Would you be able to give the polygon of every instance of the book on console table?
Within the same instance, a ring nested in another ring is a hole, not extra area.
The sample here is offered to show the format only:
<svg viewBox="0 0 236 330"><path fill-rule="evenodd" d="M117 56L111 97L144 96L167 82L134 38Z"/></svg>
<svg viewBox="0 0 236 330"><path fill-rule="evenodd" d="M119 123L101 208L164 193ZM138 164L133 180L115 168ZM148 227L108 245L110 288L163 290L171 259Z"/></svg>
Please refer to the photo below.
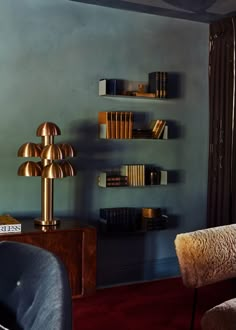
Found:
<svg viewBox="0 0 236 330"><path fill-rule="evenodd" d="M14 218L10 215L0 215L0 234L13 233L21 232L21 224L18 220Z"/></svg>

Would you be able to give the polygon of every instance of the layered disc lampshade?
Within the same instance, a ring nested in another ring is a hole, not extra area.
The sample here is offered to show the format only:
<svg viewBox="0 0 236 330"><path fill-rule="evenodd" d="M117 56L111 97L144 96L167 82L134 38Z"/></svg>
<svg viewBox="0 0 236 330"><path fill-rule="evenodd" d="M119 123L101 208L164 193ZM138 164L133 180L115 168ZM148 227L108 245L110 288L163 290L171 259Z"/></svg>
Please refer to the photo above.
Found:
<svg viewBox="0 0 236 330"><path fill-rule="evenodd" d="M30 143L26 143L21 146L18 151L18 157L40 157L41 153L42 147L41 145L29 142Z"/></svg>
<svg viewBox="0 0 236 330"><path fill-rule="evenodd" d="M63 161L60 165L62 169L64 177L69 176L74 176L76 175L76 171L70 162L65 160L66 161Z"/></svg>
<svg viewBox="0 0 236 330"><path fill-rule="evenodd" d="M55 163L51 163L43 168L42 173L42 178L49 179L63 178L64 176L63 171L60 165L60 164Z"/></svg>
<svg viewBox="0 0 236 330"><path fill-rule="evenodd" d="M59 146L63 154L63 158L69 157L73 157L75 156L75 152L74 148L69 144L65 143L63 144L59 144Z"/></svg>
<svg viewBox="0 0 236 330"><path fill-rule="evenodd" d="M50 144L46 146L42 149L41 156L42 159L51 160L56 160L63 159L63 153L59 146L55 144Z"/></svg>
<svg viewBox="0 0 236 330"><path fill-rule="evenodd" d="M55 124L51 122L46 122L44 123L43 123L38 127L36 132L36 136L52 136L61 135L61 132L58 126Z"/></svg>
<svg viewBox="0 0 236 330"><path fill-rule="evenodd" d="M20 165L20 166L18 170L18 175L21 176L41 176L42 172L41 166L37 163L31 161L27 161Z"/></svg>

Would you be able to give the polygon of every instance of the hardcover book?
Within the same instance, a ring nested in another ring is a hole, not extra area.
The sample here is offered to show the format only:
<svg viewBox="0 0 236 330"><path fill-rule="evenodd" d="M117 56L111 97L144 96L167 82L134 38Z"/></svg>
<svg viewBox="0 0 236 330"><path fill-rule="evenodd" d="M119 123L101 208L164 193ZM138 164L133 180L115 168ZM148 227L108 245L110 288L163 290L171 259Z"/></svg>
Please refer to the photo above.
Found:
<svg viewBox="0 0 236 330"><path fill-rule="evenodd" d="M125 112L120 112L120 138L123 139L125 138Z"/></svg>
<svg viewBox="0 0 236 330"><path fill-rule="evenodd" d="M110 112L111 116L111 139L116 139L116 112Z"/></svg>
<svg viewBox="0 0 236 330"><path fill-rule="evenodd" d="M0 234L11 233L21 232L21 223L17 220L11 216L9 215L1 215L0 218Z"/></svg>
<svg viewBox="0 0 236 330"><path fill-rule="evenodd" d="M160 72L150 72L149 75L149 93L154 93L155 95L155 97L159 98L160 96Z"/></svg>
<svg viewBox="0 0 236 330"><path fill-rule="evenodd" d="M133 119L134 115L133 112L130 112L129 115L129 122L128 127L129 125L128 137L129 139L133 139L132 138L133 125L134 117Z"/></svg>
<svg viewBox="0 0 236 330"><path fill-rule="evenodd" d="M116 139L120 139L120 112L115 112L116 118L115 122L116 130Z"/></svg>
<svg viewBox="0 0 236 330"><path fill-rule="evenodd" d="M105 112L99 112L98 115L99 133L99 138L110 139L111 137L111 112L103 111Z"/></svg>
<svg viewBox="0 0 236 330"><path fill-rule="evenodd" d="M158 128L157 129L156 133L155 131L155 136L157 139L161 138L163 131L164 133L164 127L165 129L166 122L165 120L161 120L161 122Z"/></svg>
<svg viewBox="0 0 236 330"><path fill-rule="evenodd" d="M125 133L125 137L123 138L128 139L129 137L129 120L130 114L129 112L125 112L125 119L124 124L125 128L124 129Z"/></svg>
<svg viewBox="0 0 236 330"><path fill-rule="evenodd" d="M99 82L99 96L112 95L119 95L123 94L124 90L124 80L120 79L101 79Z"/></svg>
<svg viewBox="0 0 236 330"><path fill-rule="evenodd" d="M153 120L151 123L151 127L153 127L152 130L153 138L158 139L160 139L162 136L166 125L166 121L164 120L156 120L156 124L152 122L154 122Z"/></svg>
<svg viewBox="0 0 236 330"><path fill-rule="evenodd" d="M167 98L167 80L168 76L167 72L163 72L162 81L163 94L163 98Z"/></svg>

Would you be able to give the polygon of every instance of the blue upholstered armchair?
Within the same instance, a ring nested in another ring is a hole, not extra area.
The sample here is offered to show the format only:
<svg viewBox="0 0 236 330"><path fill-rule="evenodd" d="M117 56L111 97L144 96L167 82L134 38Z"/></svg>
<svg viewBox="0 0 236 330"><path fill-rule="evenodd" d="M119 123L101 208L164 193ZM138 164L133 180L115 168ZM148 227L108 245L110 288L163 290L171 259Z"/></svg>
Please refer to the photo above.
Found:
<svg viewBox="0 0 236 330"><path fill-rule="evenodd" d="M0 325L10 330L72 330L72 300L67 273L61 261L54 255L50 252L32 245L15 242L5 242L0 242L0 260L1 264L0 277Z"/></svg>

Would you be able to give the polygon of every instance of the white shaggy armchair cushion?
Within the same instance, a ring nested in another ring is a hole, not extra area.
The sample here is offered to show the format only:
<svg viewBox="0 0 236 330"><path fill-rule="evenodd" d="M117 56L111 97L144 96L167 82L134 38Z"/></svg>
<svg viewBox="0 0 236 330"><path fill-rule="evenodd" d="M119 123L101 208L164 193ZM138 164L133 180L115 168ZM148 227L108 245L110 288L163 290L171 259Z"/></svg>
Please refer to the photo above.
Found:
<svg viewBox="0 0 236 330"><path fill-rule="evenodd" d="M230 278L236 277L236 224L222 226L199 230L192 232L180 234L177 235L175 241L176 252L178 259L181 273L184 284L188 287L196 288Z"/></svg>
<svg viewBox="0 0 236 330"><path fill-rule="evenodd" d="M236 299L231 299L227 301L214 307L206 312L203 317L201 321L202 329L211 330L235 330L236 328Z"/></svg>

